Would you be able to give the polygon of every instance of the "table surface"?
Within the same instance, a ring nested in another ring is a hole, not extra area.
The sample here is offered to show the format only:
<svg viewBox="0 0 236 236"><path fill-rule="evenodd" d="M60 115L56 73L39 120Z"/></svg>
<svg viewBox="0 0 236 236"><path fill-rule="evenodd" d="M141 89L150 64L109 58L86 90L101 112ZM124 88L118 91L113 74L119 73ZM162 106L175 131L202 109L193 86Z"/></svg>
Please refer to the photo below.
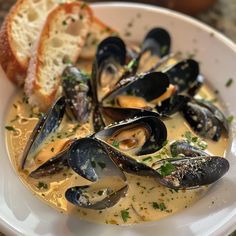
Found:
<svg viewBox="0 0 236 236"><path fill-rule="evenodd" d="M207 11L203 12L195 17L201 21L202 21L216 29L230 38L234 41L236 42L236 0L217 0L216 4ZM15 1L16 0L0 0L0 25L4 18L4 17L11 6ZM236 230L235 232L230 235L232 236L236 236ZM0 236L4 236L3 235L0 231Z"/></svg>

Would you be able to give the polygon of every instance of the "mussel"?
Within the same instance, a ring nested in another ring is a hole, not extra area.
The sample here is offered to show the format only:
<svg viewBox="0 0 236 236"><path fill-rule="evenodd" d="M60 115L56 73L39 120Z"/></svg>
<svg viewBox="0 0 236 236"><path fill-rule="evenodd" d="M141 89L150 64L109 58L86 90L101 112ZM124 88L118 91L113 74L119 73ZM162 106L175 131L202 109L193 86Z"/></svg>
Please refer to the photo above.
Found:
<svg viewBox="0 0 236 236"><path fill-rule="evenodd" d="M167 130L163 122L159 118L152 116L146 116L126 120L116 124L116 123L107 127L103 130L93 135L95 138L100 140L110 145L115 147L121 151L129 154L138 156L141 155L151 154L157 151L162 148L164 143L166 142L167 134Z"/></svg>
<svg viewBox="0 0 236 236"><path fill-rule="evenodd" d="M124 72L124 66L126 62L126 47L122 39L118 37L108 37L102 41L99 45L97 50L95 59L93 63L91 83L92 83L92 91L93 89L94 100L100 102L104 96L108 93L113 90L114 87L121 78Z"/></svg>
<svg viewBox="0 0 236 236"><path fill-rule="evenodd" d="M67 160L70 167L78 174L91 182L95 182L105 177L110 176L120 176L121 179L126 179L124 175L113 161L109 156L109 152L107 150L106 146L100 142L91 138L84 138L76 141L72 144L67 155L68 156Z"/></svg>
<svg viewBox="0 0 236 236"><path fill-rule="evenodd" d="M193 96L198 92L202 85L204 80L202 75L199 74L199 66L198 62L192 59L188 59L180 62L165 71L162 72L165 72L169 77L171 85L172 84L176 86L178 93L184 93Z"/></svg>
<svg viewBox="0 0 236 236"><path fill-rule="evenodd" d="M94 189L94 185L98 185L96 183L92 185L80 186L73 187L68 189L65 194L66 199L71 203L77 206L84 208L97 210L101 210L112 207L122 198L126 195L128 188L128 186L126 185L116 190L112 190L112 189L108 187L103 188L99 187L95 193ZM91 190L92 187L92 192Z"/></svg>
<svg viewBox="0 0 236 236"><path fill-rule="evenodd" d="M77 68L71 65L71 66L66 67L62 75L62 85L64 93L66 98L66 102L71 110L74 116L79 123L85 123L88 121L89 113L89 103L90 103L88 95L89 89L89 78Z"/></svg>
<svg viewBox="0 0 236 236"><path fill-rule="evenodd" d="M143 41L141 48L141 52L137 60L138 68L138 73L151 71L150 70L157 65L160 60L160 59L164 57L170 53L171 41L170 35L169 34L165 29L161 28L154 28L148 32Z"/></svg>
<svg viewBox="0 0 236 236"><path fill-rule="evenodd" d="M35 162L34 158L37 153L42 146L45 141L49 136L51 134L55 132L61 123L63 117L65 112L66 105L65 101L65 97L60 97L49 110L39 121L34 129L24 150L24 152L22 158L22 163L21 168L23 169L27 169L31 167L34 163Z"/></svg>
<svg viewBox="0 0 236 236"><path fill-rule="evenodd" d="M214 156L199 156L197 157L189 157L163 160L156 164L155 168L157 172L161 174L162 178L160 179L160 183L165 186L170 188L177 189L186 189L197 188L201 186L212 184L218 180L228 171L229 167L229 162L225 158Z"/></svg>
<svg viewBox="0 0 236 236"><path fill-rule="evenodd" d="M189 100L182 108L182 112L185 118L190 125L200 136L211 139L214 141L218 141L220 138L223 131L223 129L227 135L228 133L228 127L227 120L220 110L216 107L208 102L200 101L202 100L193 99L189 99Z"/></svg>
<svg viewBox="0 0 236 236"><path fill-rule="evenodd" d="M151 102L162 95L166 92L169 86L169 80L168 76L160 72L153 72L127 79L127 82L122 81L122 83L118 84L117 88L107 95L103 100L103 104L106 105L114 104L121 107L136 108L146 108L150 106L149 102ZM128 100L131 99L132 103Z"/></svg>

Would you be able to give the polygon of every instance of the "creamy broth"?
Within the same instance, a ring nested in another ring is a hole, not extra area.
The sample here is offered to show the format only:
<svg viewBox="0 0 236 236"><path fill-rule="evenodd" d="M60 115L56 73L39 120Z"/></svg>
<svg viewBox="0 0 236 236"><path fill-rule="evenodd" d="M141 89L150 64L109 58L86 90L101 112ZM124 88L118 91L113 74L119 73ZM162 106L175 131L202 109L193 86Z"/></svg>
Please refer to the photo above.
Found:
<svg viewBox="0 0 236 236"><path fill-rule="evenodd" d="M86 220L102 223L113 224L129 224L138 223L146 221L155 221L189 207L206 193L207 187L191 190L183 190L175 191L159 185L154 179L146 177L140 177L127 174L127 179L129 187L126 197L122 198L114 207L99 211L97 210L89 210L77 207L71 204L65 199L64 194L67 188L75 186L90 184L90 182L84 179L69 169L50 177L35 179L28 177L28 171L21 172L21 157L25 146L34 127L38 120L37 110L31 109L24 101L22 92L19 92L14 98L6 120L6 125L13 128L12 130L6 130L6 141L11 162L24 184L37 196L45 202L63 213L70 214L74 214ZM164 121L168 130L168 144L151 158L149 156L143 157L143 156L138 159L151 167L160 157L164 158L169 155L169 144L175 140L183 139L184 134L188 131L195 135L180 114L176 114L173 118ZM61 140L67 140L75 137L79 138L87 136L91 133L90 124L88 123L78 127L65 117L54 139ZM223 134L221 138L217 143L206 139L208 146L206 151L213 155L224 156L228 140ZM213 99L214 93L204 85L200 92L201 96L208 99ZM51 158L57 147L53 147L48 140L48 144L43 147L45 153L51 152ZM116 182L118 185L119 181L112 179L112 183ZM60 142L57 146L59 150Z"/></svg>

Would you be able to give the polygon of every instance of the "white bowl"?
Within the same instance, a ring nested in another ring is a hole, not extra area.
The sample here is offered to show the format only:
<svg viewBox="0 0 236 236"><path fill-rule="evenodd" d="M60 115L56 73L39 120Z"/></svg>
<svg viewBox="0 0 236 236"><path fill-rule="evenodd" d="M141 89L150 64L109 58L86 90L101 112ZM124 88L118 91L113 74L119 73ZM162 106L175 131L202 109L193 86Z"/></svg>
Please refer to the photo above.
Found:
<svg viewBox="0 0 236 236"><path fill-rule="evenodd" d="M0 160L0 229L8 235L68 235L84 235L88 236L101 235L105 236L140 235L195 235L225 235L235 229L236 225L236 204L235 200L236 192L236 139L232 131L231 138L232 142L227 152L227 158L229 159L231 166L230 170L225 177L212 187L206 196L195 204L190 208L172 216L156 222L124 227L108 225L101 225L85 222L71 216L66 216L59 213L43 203L38 199L27 189L23 185L14 171L8 159L6 149L4 137L4 123L5 115L8 109L11 98L15 94L15 89L13 85L9 83L2 71L0 71L1 82L0 91L0 99L1 103L0 110L0 151L1 155ZM173 42L173 50L185 53L190 53L195 52L197 58L201 62L201 69L214 88L220 91L221 98L226 105L230 114L236 115L236 108L235 104L236 98L236 45L226 38L209 27L202 24L195 20L181 14L176 13L172 11L150 6L138 4L120 3L112 3L108 4L97 4L93 6L96 15L109 24L122 32L129 30L131 34L127 39L136 41L142 39L147 30L155 26L160 26L168 29L172 36ZM225 84L229 78L233 78L234 82L231 87L226 88ZM131 20L134 26L128 30L127 25Z"/></svg>

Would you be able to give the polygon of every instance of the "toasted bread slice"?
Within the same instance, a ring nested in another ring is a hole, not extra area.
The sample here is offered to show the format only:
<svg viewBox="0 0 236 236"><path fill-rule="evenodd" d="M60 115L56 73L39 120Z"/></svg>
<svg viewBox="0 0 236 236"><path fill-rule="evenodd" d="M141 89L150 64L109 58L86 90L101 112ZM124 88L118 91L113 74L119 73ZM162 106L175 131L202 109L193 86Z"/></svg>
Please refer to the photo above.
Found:
<svg viewBox="0 0 236 236"><path fill-rule="evenodd" d="M94 17L94 19L89 33L88 34L86 41L86 42L81 53L80 58L85 59L92 59L95 55L97 47L97 46L101 41L107 37L118 34L117 31L108 26L98 19L99 18Z"/></svg>
<svg viewBox="0 0 236 236"><path fill-rule="evenodd" d="M51 105L58 94L60 85L60 76L67 65L66 62L69 59L72 63L76 62L81 51L85 43L85 40L90 29L93 17L91 10L87 4L80 2L75 2L71 3L64 3L55 8L48 16L39 38L35 45L32 56L30 60L27 76L25 82L25 92L29 99L29 103L34 106L38 106L43 111L47 110Z"/></svg>
<svg viewBox="0 0 236 236"><path fill-rule="evenodd" d="M47 15L49 11L58 5L58 0L18 0L16 4L14 5L5 19L0 32L0 63L8 78L12 81L18 84L23 84L25 77L27 69L33 43L35 42L44 23Z"/></svg>

